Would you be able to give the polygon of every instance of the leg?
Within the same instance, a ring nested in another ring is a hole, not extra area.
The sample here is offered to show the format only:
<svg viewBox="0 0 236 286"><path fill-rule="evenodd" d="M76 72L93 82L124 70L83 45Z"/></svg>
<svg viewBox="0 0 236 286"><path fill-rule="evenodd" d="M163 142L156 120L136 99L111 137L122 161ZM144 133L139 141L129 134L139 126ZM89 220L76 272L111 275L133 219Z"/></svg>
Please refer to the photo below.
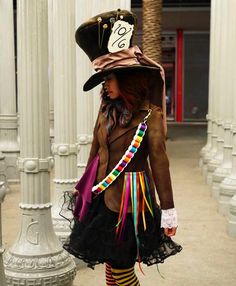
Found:
<svg viewBox="0 0 236 286"><path fill-rule="evenodd" d="M106 263L105 266L106 283L107 286L115 286L117 285L115 280L112 275L112 269L110 265Z"/></svg>
<svg viewBox="0 0 236 286"><path fill-rule="evenodd" d="M118 286L123 286L127 285L132 286L140 286L138 279L134 271L134 265L133 267L125 269L121 269L113 268L112 266L112 275L116 282Z"/></svg>

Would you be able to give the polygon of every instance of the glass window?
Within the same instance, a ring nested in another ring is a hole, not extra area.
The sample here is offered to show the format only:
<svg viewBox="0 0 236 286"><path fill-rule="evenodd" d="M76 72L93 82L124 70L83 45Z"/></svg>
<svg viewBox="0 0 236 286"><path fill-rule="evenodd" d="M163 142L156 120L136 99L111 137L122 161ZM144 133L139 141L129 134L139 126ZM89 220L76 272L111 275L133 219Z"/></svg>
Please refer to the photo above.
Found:
<svg viewBox="0 0 236 286"><path fill-rule="evenodd" d="M184 120L205 120L208 108L208 82L209 60L209 33L195 33L191 34L185 33L184 36L184 84L183 82L184 90L184 104L183 108L184 114Z"/></svg>

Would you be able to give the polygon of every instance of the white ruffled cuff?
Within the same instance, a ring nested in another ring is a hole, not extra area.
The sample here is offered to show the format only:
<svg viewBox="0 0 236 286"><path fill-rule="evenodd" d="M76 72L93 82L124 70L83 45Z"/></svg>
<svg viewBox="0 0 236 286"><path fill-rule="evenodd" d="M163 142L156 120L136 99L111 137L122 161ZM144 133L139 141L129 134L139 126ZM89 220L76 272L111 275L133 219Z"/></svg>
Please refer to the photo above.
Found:
<svg viewBox="0 0 236 286"><path fill-rule="evenodd" d="M162 213L161 218L161 227L164 228L169 228L176 227L178 226L177 219L177 213L175 208L170 208L172 209L161 210Z"/></svg>

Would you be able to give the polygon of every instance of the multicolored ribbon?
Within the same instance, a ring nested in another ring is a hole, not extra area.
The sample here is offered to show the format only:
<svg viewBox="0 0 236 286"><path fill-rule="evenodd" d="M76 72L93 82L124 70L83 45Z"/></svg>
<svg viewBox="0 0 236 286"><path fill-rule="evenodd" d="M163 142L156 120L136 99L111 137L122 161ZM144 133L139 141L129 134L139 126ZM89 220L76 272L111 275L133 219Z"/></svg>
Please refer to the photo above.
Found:
<svg viewBox="0 0 236 286"><path fill-rule="evenodd" d="M138 232L140 217L140 215L143 222L144 232L146 229L146 221L145 214L146 208L152 216L154 216L152 203L150 191L147 177L144 171L139 172L126 172L124 177L124 181L122 195L118 220L116 227L116 233L118 240L122 240L124 234L126 221L128 212L128 208L130 200L131 200L132 211L133 217L134 230L136 239L137 249L137 258L140 263L139 249L140 241L139 243ZM140 265L141 272L142 270Z"/></svg>
<svg viewBox="0 0 236 286"><path fill-rule="evenodd" d="M143 122L140 123L138 127L131 143L124 155L123 155L121 159L110 173L99 183L92 188L92 192L96 193L94 194L99 194L103 192L106 188L114 182L119 175L120 175L130 162L134 155L137 151L140 146L141 143L145 134L147 127L146 121L150 115L152 110L150 109L149 108L147 116L144 118Z"/></svg>

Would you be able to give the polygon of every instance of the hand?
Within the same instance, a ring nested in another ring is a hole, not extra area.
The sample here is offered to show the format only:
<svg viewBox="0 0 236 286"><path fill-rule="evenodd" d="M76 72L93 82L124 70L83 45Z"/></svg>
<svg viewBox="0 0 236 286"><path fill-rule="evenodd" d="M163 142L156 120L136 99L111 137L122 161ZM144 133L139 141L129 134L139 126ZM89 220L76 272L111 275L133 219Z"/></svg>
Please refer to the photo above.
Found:
<svg viewBox="0 0 236 286"><path fill-rule="evenodd" d="M177 227L174 227L170 228L164 228L164 233L168 236L170 237L175 235L176 233Z"/></svg>
<svg viewBox="0 0 236 286"><path fill-rule="evenodd" d="M72 192L73 195L76 196L78 195L79 191L78 190L74 188Z"/></svg>

